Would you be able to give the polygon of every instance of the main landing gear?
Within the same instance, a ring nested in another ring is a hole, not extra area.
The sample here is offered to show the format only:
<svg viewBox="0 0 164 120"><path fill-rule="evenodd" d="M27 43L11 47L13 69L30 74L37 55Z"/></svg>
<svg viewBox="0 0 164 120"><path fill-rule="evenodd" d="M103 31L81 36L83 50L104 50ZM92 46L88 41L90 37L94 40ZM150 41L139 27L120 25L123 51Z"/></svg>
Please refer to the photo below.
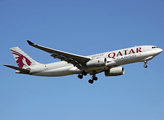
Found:
<svg viewBox="0 0 164 120"><path fill-rule="evenodd" d="M83 77L83 75L79 74L78 77L80 79L84 78Z"/></svg>
<svg viewBox="0 0 164 120"><path fill-rule="evenodd" d="M146 68L149 67L145 64L147 64L147 61L144 61L144 67Z"/></svg>
<svg viewBox="0 0 164 120"><path fill-rule="evenodd" d="M97 81L98 79L95 75L95 73L92 77L93 78L88 80L88 82L91 84L93 84L94 80Z"/></svg>
<svg viewBox="0 0 164 120"><path fill-rule="evenodd" d="M92 76L92 79L90 79L87 81L91 84L93 84L93 82L98 80L98 79L94 73ZM79 74L78 77L80 79L82 79L84 74L86 77L87 73L85 71L83 72L81 73L83 74Z"/></svg>
<svg viewBox="0 0 164 120"><path fill-rule="evenodd" d="M82 71L82 74L79 74L78 77L80 79L82 79L84 74L85 77L87 74L85 71Z"/></svg>

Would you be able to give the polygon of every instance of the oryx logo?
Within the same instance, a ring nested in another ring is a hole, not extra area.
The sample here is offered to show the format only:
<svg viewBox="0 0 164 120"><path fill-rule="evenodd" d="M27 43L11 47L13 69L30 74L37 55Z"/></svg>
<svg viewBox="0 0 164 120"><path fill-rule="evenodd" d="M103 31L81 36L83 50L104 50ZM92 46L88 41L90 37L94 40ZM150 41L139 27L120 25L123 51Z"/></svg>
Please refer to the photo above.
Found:
<svg viewBox="0 0 164 120"><path fill-rule="evenodd" d="M23 68L24 65L26 65L30 66L31 65L31 61L21 54L13 50L11 50L13 55L14 55L14 57L17 63L20 68Z"/></svg>

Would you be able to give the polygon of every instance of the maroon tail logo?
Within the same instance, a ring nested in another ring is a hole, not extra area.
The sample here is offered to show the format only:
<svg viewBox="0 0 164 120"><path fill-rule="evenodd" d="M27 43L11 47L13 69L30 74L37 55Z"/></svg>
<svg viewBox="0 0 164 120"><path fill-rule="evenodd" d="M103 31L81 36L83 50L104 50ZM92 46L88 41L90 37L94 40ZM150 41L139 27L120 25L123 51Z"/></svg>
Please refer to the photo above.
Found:
<svg viewBox="0 0 164 120"><path fill-rule="evenodd" d="M31 61L21 54L13 50L11 50L14 55L19 56L17 57L14 56L19 67L22 68L23 68L24 65L26 65L30 66L31 65Z"/></svg>

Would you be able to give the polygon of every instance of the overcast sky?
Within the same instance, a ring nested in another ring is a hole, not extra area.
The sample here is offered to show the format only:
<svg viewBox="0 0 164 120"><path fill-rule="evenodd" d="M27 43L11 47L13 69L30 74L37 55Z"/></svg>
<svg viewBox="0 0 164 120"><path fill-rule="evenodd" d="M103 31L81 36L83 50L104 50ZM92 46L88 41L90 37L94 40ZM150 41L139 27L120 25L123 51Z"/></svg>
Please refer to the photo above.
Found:
<svg viewBox="0 0 164 120"><path fill-rule="evenodd" d="M140 45L155 45L160 48L164 49L164 0L137 0L135 1L129 0L46 0L0 0L0 39L1 43L0 52L1 56L0 77L0 120L86 120L164 120L164 76L163 72L164 64L163 52L152 60L148 62L148 69L143 67L144 63L136 63L122 66L125 68L125 74L117 77L105 77L104 73L101 73L96 76L100 79L92 84L87 83L91 76L89 75L80 80L74 75L62 77L40 77L16 74L14 70L4 67L3 64L17 65L10 51L10 47L19 47L30 56L37 61L41 63L49 63L59 61L54 59L47 53L32 47L27 44L26 40L30 40L35 43L56 49L80 55L90 55Z"/></svg>

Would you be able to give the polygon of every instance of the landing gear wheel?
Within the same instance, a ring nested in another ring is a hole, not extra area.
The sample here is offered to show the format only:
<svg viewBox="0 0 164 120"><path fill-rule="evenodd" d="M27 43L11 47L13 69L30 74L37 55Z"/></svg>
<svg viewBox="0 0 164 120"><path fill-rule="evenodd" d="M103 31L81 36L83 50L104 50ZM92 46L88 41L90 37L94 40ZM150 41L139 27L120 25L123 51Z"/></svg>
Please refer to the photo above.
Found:
<svg viewBox="0 0 164 120"><path fill-rule="evenodd" d="M88 74L84 71L83 70L82 75L86 76Z"/></svg>
<svg viewBox="0 0 164 120"><path fill-rule="evenodd" d="M145 63L144 67L147 68L148 67Z"/></svg>
<svg viewBox="0 0 164 120"><path fill-rule="evenodd" d="M144 61L145 65L144 63L144 68L145 68L149 67L145 64L147 64L147 61Z"/></svg>
<svg viewBox="0 0 164 120"><path fill-rule="evenodd" d="M93 84L93 80L89 79L88 82L91 84Z"/></svg>
<svg viewBox="0 0 164 120"><path fill-rule="evenodd" d="M80 79L84 78L82 77L84 76L79 74L78 77Z"/></svg>
<svg viewBox="0 0 164 120"><path fill-rule="evenodd" d="M93 80L97 81L99 79L97 77L93 77Z"/></svg>

